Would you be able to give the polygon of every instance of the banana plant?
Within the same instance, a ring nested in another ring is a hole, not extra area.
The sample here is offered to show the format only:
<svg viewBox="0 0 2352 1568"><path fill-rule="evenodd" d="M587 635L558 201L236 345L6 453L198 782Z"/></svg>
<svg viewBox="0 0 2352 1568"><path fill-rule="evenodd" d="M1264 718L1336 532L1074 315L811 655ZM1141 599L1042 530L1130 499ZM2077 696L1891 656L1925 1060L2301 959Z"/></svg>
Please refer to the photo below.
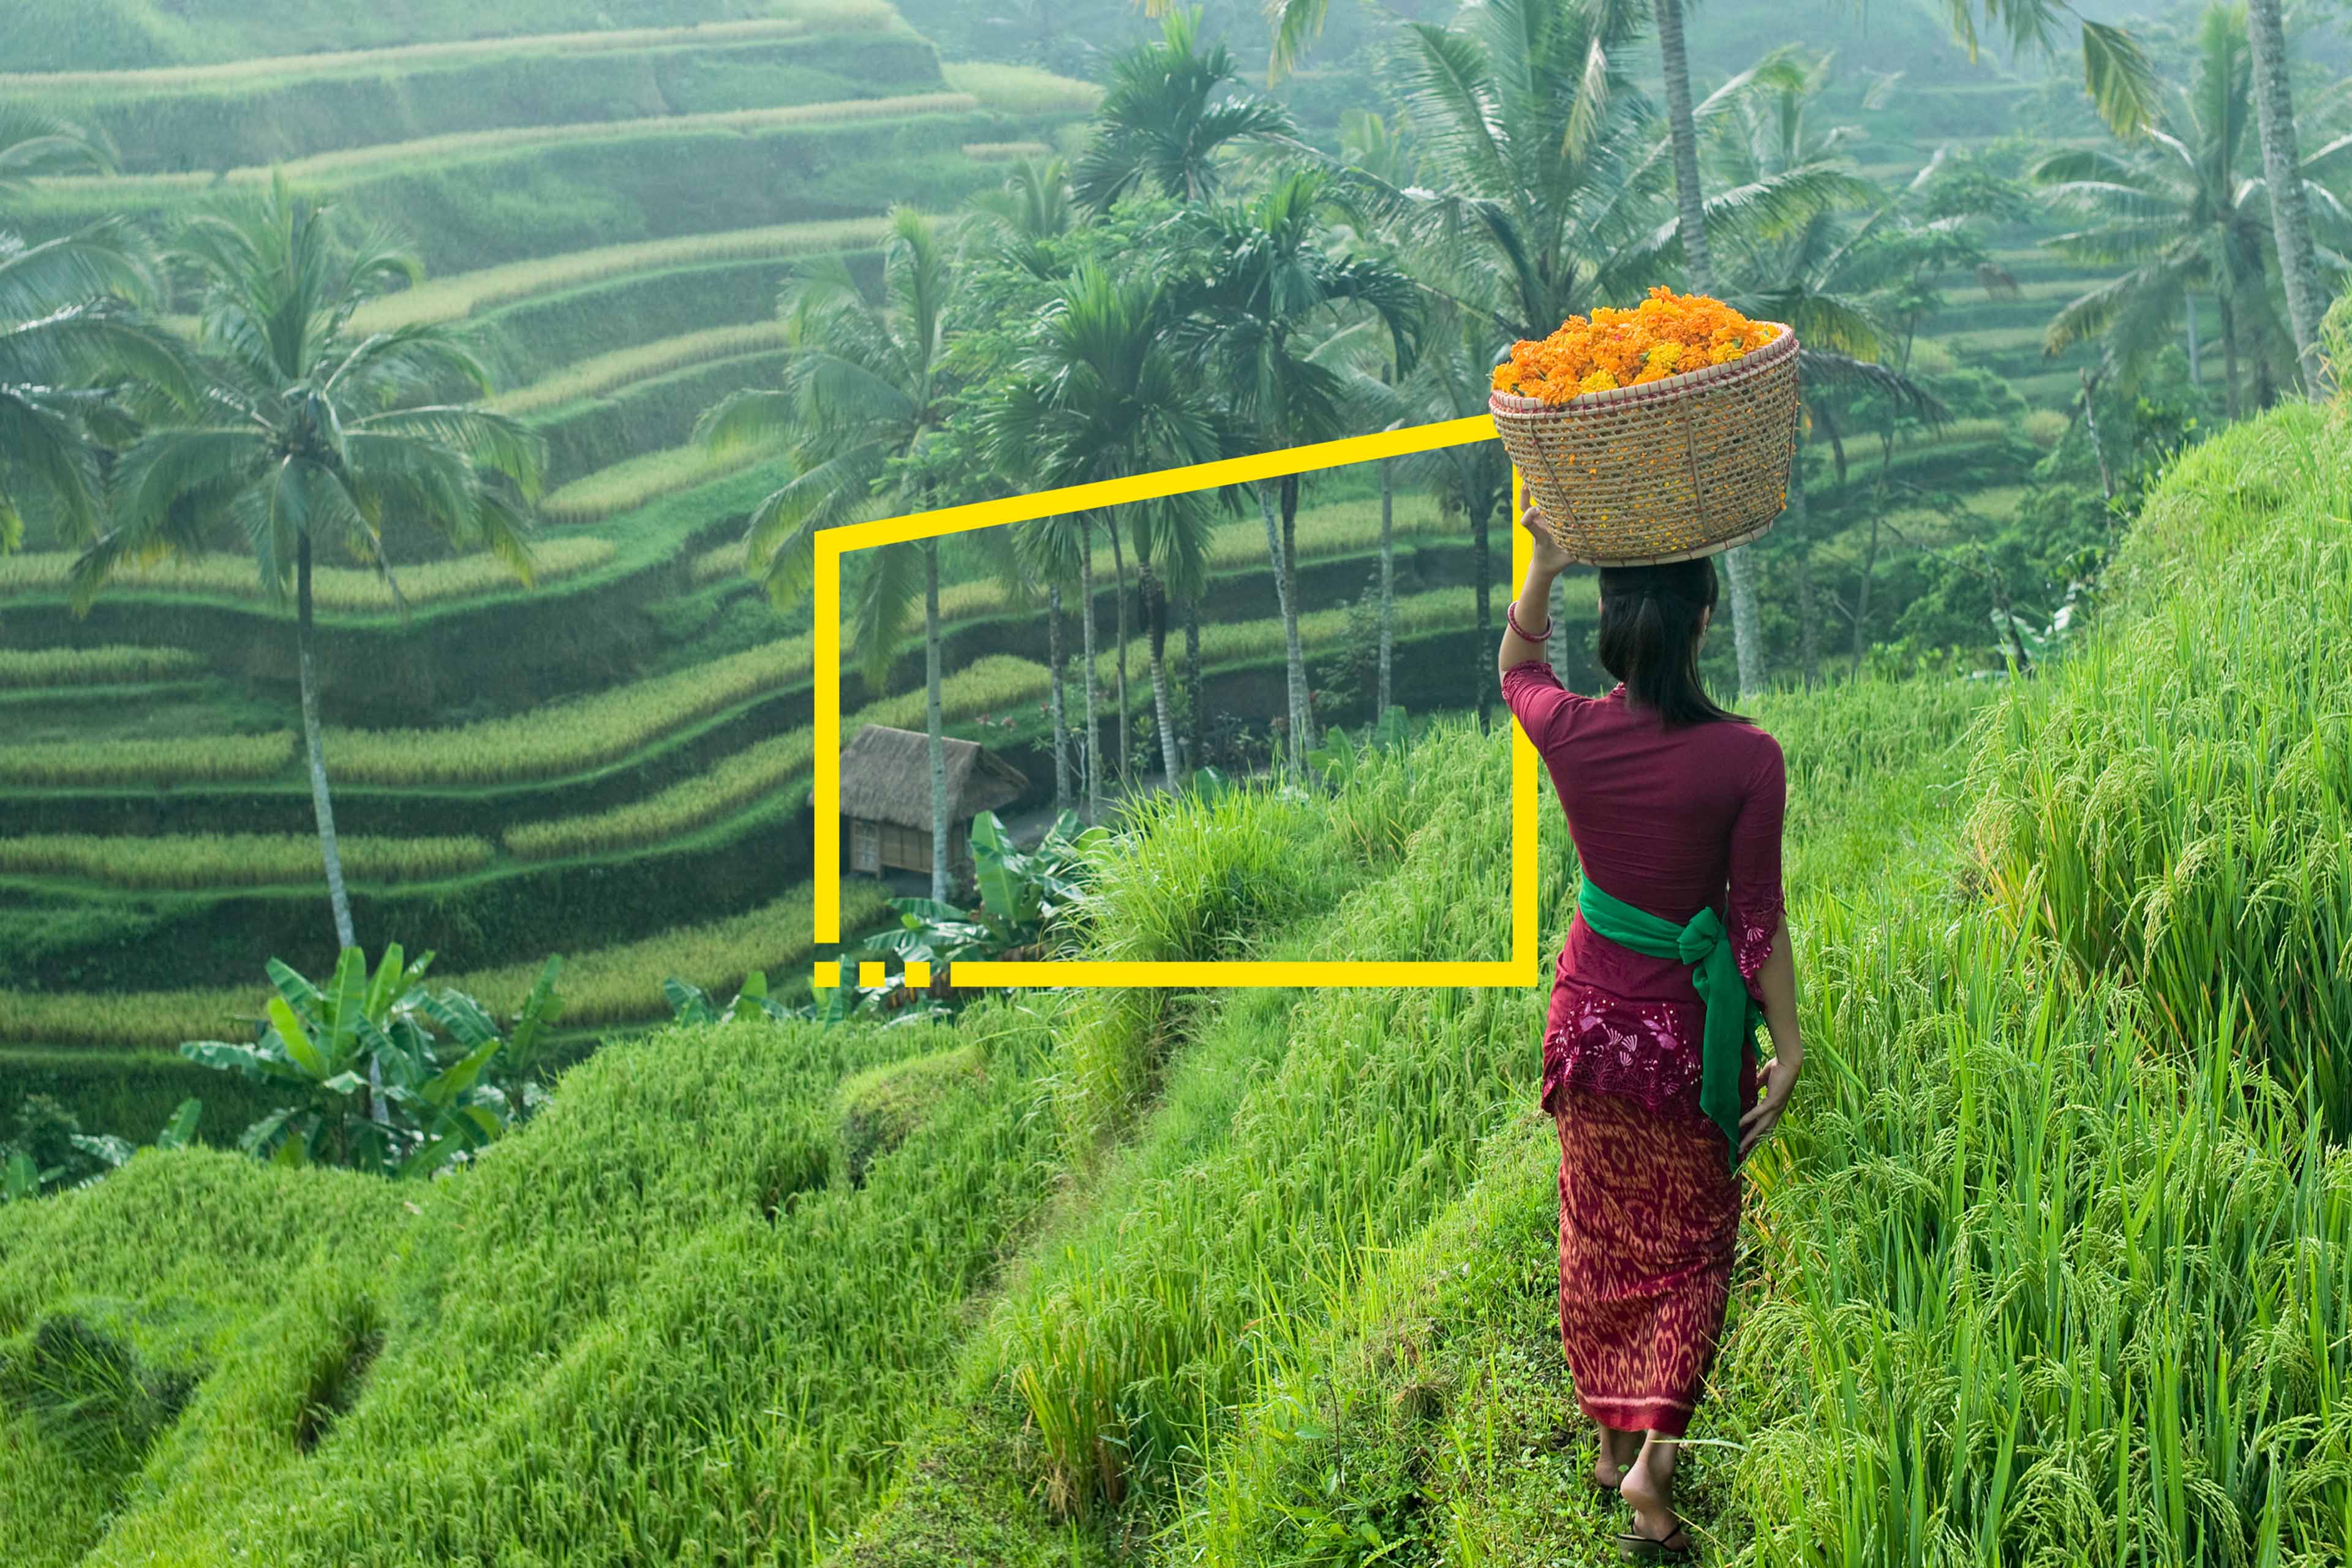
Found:
<svg viewBox="0 0 2352 1568"><path fill-rule="evenodd" d="M23 1147L8 1148L5 1159L0 1159L0 1203L31 1199L57 1185L89 1186L128 1162L137 1149L130 1141L116 1136L83 1134L70 1113L52 1105L53 1129L63 1133L66 1144L82 1158L87 1174L71 1181L76 1167L70 1164L43 1165L35 1151ZM192 1097L182 1101L159 1132L153 1147L165 1150L180 1149L192 1142L201 1112L201 1101ZM20 1110L20 1125L32 1112Z"/></svg>
<svg viewBox="0 0 2352 1568"><path fill-rule="evenodd" d="M1335 726L1328 733L1325 746L1308 753L1307 762L1328 783L1338 787L1350 779L1366 756L1408 753L1412 740L1412 726L1405 709L1391 704L1364 729L1360 742L1351 738L1345 730Z"/></svg>
<svg viewBox="0 0 2352 1568"><path fill-rule="evenodd" d="M713 1024L727 1020L762 1016L780 1020L793 1016L790 1010L772 998L764 971L753 971L745 980L733 1001L720 1007L702 988L674 977L664 980L663 991L671 1006L676 1022L686 1024Z"/></svg>
<svg viewBox="0 0 2352 1568"><path fill-rule="evenodd" d="M429 1175L490 1142L537 1106L543 1094L530 1073L560 1002L555 987L561 960L549 960L515 1024L520 1052L477 1000L455 990L429 991L422 983L433 954L409 962L399 944L390 944L371 976L362 949L347 947L324 989L275 958L267 966L274 991L254 1043L199 1041L183 1044L180 1054L203 1065L296 1090L301 1098L252 1124L239 1141L247 1152L283 1164L333 1163L406 1177ZM383 1086L375 1106L369 1106L371 1068Z"/></svg>
<svg viewBox="0 0 2352 1568"><path fill-rule="evenodd" d="M1111 835L1106 827L1086 826L1074 812L1065 812L1051 825L1034 850L1021 851L999 817L991 812L976 815L970 834L981 904L973 910L927 899L892 900L903 929L877 939L870 945L900 960L945 966L962 959L992 958L1036 947L1076 913L1085 899L1085 880L1090 859Z"/></svg>

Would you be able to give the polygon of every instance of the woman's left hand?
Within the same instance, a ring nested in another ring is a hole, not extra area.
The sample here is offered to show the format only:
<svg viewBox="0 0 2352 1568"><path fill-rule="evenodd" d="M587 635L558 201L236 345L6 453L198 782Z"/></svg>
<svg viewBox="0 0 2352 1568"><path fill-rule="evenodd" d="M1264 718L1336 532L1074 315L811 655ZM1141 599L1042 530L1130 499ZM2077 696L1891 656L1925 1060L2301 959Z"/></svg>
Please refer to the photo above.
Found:
<svg viewBox="0 0 2352 1568"><path fill-rule="evenodd" d="M1763 1091L1757 1104L1742 1116L1739 1155L1743 1159L1775 1130L1796 1083L1803 1058L1801 1051L1781 1050L1762 1068Z"/></svg>
<svg viewBox="0 0 2352 1568"><path fill-rule="evenodd" d="M1573 564L1568 554L1555 541L1539 506L1531 503L1520 516L1519 522L1530 534L1534 547L1532 564L1535 570L1548 576L1557 577Z"/></svg>

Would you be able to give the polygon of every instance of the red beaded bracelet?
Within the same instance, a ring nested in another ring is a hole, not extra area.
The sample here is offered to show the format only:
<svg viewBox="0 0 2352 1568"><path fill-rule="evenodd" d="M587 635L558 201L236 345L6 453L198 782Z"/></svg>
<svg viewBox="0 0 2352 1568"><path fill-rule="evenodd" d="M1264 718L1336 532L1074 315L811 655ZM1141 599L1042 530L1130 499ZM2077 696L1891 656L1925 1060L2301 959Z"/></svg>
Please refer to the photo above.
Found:
<svg viewBox="0 0 2352 1568"><path fill-rule="evenodd" d="M1541 643L1549 640L1552 631L1549 616L1544 632L1540 636L1528 634L1518 623L1516 616L1516 601L1506 604L1507 622L1511 631L1524 640L1532 643Z"/></svg>

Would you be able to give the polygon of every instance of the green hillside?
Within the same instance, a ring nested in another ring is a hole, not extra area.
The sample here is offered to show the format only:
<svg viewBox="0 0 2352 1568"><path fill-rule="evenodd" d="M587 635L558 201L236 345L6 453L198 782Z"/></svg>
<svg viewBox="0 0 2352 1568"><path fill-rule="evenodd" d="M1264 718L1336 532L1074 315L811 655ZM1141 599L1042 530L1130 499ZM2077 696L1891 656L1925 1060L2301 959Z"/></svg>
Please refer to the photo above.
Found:
<svg viewBox="0 0 2352 1568"><path fill-rule="evenodd" d="M936 1027L724 1025L612 1046L566 1077L545 1116L451 1179L416 1189L196 1151L145 1154L95 1189L0 1210L0 1433L26 1482L0 1491L0 1536L13 1563L320 1563L734 1562L855 1564L1610 1563L1609 1520L1580 1494L1590 1437L1571 1422L1555 1333L1550 1131L1533 1114L1538 989L1036 993ZM1956 1541L1977 1561L2326 1562L2352 1514L2345 1300L2352 1299L2352 1171L2341 1109L2299 1088L2352 1022L2331 964L2352 890L2345 746L2351 476L2342 409L2290 408L2227 433L2177 465L2119 560L2110 610L2073 660L2034 683L1859 680L1764 708L1790 758L1791 922L1805 941L1808 1073L1785 1131L1759 1165L1723 1377L1685 1460L1692 1521L1722 1555L1763 1564L1925 1560ZM1497 955L1507 840L1500 739L1454 722L1354 775L1336 805L1249 792L1152 813L1108 863L1084 947L1097 957ZM1572 867L1546 800L1541 905L1555 922ZM2297 887L2251 927L2245 889Z"/></svg>

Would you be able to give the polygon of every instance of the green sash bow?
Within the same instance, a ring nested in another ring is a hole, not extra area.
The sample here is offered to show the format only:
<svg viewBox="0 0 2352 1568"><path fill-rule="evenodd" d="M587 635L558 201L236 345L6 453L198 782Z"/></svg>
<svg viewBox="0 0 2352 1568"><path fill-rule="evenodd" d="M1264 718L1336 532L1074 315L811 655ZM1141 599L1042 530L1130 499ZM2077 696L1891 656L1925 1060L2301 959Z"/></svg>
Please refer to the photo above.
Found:
<svg viewBox="0 0 2352 1568"><path fill-rule="evenodd" d="M1648 956L1675 959L1692 966L1693 982L1705 1005L1700 1106L1726 1134L1732 1166L1739 1162L1742 1054L1763 1014L1746 988L1730 939L1712 909L1704 909L1683 927L1612 897L1584 879L1578 906L1587 926L1603 938Z"/></svg>

